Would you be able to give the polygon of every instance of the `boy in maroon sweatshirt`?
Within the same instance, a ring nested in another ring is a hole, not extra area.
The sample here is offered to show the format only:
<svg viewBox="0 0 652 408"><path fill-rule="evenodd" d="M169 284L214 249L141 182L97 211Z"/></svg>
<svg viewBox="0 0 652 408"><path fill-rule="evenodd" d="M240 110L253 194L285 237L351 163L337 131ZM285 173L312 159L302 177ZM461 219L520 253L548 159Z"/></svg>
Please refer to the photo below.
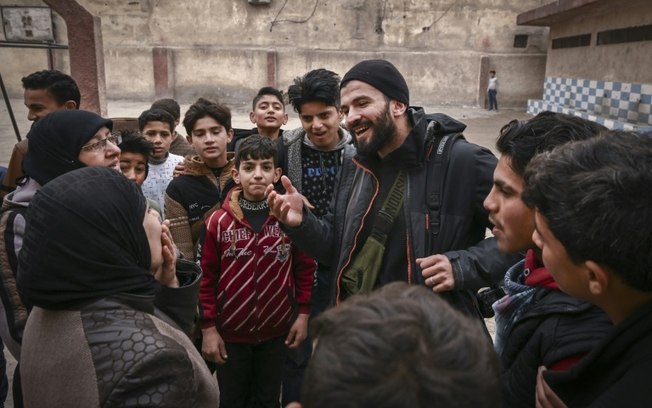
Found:
<svg viewBox="0 0 652 408"><path fill-rule="evenodd" d="M199 250L203 272L200 295L203 340L202 353L207 360L218 363L217 376L221 391L220 406L225 408L247 406L278 407L286 348L296 348L306 336L312 283L316 265L314 261L293 245L281 229L277 220L270 213L265 195L266 186L279 180L281 171L275 164L277 151L275 143L259 135L252 135L243 141L238 150L232 174L237 186L230 191L221 208L206 221L206 235L202 246Z"/></svg>

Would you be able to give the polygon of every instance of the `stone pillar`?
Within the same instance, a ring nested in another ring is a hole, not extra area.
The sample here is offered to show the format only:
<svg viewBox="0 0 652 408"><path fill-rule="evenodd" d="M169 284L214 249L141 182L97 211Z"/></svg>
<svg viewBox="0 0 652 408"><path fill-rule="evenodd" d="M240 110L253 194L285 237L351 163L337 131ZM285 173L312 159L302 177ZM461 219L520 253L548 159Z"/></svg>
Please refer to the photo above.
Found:
<svg viewBox="0 0 652 408"><path fill-rule="evenodd" d="M153 67L155 91L155 97L159 98L167 97L174 98L172 87L172 79L170 67L172 66L171 59L171 53L168 48L158 47L153 47Z"/></svg>
<svg viewBox="0 0 652 408"><path fill-rule="evenodd" d="M277 88L277 53L274 49L267 52L267 84L272 87Z"/></svg>
<svg viewBox="0 0 652 408"><path fill-rule="evenodd" d="M42 0L63 18L67 27L71 75L78 84L81 94L81 109L95 112L103 116L107 116L106 99L106 89L101 28L101 22L99 17L93 15L75 0Z"/></svg>
<svg viewBox="0 0 652 408"><path fill-rule="evenodd" d="M488 79L490 67L489 68L490 60L489 56L483 55L480 60L480 69L478 83L479 85L477 97L477 106L481 108L488 108L488 98L487 93Z"/></svg>

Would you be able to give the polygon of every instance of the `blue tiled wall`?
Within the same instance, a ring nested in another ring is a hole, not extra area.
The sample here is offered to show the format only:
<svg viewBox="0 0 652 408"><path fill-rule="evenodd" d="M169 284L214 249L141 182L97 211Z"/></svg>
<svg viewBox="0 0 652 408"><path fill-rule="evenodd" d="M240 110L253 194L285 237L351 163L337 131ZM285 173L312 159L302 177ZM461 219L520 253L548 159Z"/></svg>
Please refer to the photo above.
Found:
<svg viewBox="0 0 652 408"><path fill-rule="evenodd" d="M611 129L640 130L652 130L652 117L651 113L652 99L652 84L628 83L613 81L594 80L554 77L545 77L543 100L528 100L528 113L534 114L547 110L571 114L600 123Z"/></svg>

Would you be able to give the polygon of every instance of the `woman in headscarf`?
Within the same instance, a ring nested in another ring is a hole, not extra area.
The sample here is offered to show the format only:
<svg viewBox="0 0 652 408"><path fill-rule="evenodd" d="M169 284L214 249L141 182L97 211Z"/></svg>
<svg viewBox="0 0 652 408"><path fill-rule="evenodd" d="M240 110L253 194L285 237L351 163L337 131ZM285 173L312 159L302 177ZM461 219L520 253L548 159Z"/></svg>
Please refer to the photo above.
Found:
<svg viewBox="0 0 652 408"><path fill-rule="evenodd" d="M0 282L0 337L16 360L20 361L20 347L24 326L28 313L16 289L17 257L22 247L22 240L25 228L25 213L36 191L51 180L69 171L86 166L95 166L110 167L119 170L119 140L111 135L112 121L91 112L76 110L66 110L51 113L36 122L28 134L29 150L22 163L27 177L19 182L19 187L3 199L0 220L0 263L3 269ZM16 369L13 386L14 405L17 408L22 406L18 369Z"/></svg>
<svg viewBox="0 0 652 408"><path fill-rule="evenodd" d="M111 407L115 406L218 407L218 385L186 334L179 330L177 323L187 328L191 326L197 302L199 271L194 263L185 263L190 270L184 274L179 270L169 235L155 212L150 210L138 186L119 173L103 168L85 168L65 174L42 187L33 200L27 218L27 228L19 261L18 285L25 302L33 307L24 332L21 367L25 407Z"/></svg>

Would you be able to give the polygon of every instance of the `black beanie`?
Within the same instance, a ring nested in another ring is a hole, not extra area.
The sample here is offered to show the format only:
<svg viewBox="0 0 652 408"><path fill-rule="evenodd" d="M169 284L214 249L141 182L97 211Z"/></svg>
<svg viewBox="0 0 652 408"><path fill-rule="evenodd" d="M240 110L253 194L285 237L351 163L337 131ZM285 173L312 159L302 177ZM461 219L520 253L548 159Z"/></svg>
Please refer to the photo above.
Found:
<svg viewBox="0 0 652 408"><path fill-rule="evenodd" d="M340 85L340 89L344 87L346 83L352 80L358 80L369 84L376 88L391 99L399 101L409 105L409 90L406 82L404 78L394 65L388 61L379 59L360 61L344 75Z"/></svg>
<svg viewBox="0 0 652 408"><path fill-rule="evenodd" d="M36 181L42 186L58 176L86 165L77 160L83 146L92 139L100 128L105 127L112 129L112 121L91 112L79 110L64 110L50 113L34 124L27 136L29 142L28 151L23 162L25 174Z"/></svg>

